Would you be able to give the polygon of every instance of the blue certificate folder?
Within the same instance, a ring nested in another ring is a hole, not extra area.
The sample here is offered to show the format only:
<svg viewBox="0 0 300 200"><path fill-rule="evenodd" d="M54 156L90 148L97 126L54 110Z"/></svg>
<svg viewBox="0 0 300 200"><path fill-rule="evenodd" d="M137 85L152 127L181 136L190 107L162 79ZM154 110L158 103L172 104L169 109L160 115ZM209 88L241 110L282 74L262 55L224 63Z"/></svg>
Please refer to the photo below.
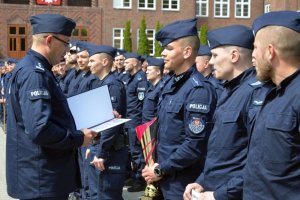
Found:
<svg viewBox="0 0 300 200"><path fill-rule="evenodd" d="M79 130L83 128L88 128L98 132L105 130L126 122L130 120L130 119L119 118L115 118L113 111L111 100L107 84L103 86L68 98L67 97L67 101L72 114L75 121L76 127Z"/></svg>

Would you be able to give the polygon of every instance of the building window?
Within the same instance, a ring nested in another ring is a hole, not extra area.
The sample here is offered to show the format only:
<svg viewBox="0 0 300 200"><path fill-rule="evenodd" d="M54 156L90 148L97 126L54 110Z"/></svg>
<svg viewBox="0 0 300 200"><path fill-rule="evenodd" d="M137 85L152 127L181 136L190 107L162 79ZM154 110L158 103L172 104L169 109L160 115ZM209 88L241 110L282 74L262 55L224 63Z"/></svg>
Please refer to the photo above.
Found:
<svg viewBox="0 0 300 200"><path fill-rule="evenodd" d="M208 13L209 3L208 1L210 0L196 0L196 16L207 17L208 17Z"/></svg>
<svg viewBox="0 0 300 200"><path fill-rule="evenodd" d="M156 4L155 6L156 0L139 0L138 3L138 8L141 9L147 9L154 10L156 6Z"/></svg>
<svg viewBox="0 0 300 200"><path fill-rule="evenodd" d="M226 18L229 17L229 9L230 5L229 4L229 0L215 0L214 3L214 17L222 18Z"/></svg>
<svg viewBox="0 0 300 200"><path fill-rule="evenodd" d="M155 29L148 29L147 28L146 33L149 43L149 51L151 56L153 56L155 52L154 53L155 48L154 50L155 36Z"/></svg>
<svg viewBox="0 0 300 200"><path fill-rule="evenodd" d="M83 41L87 41L89 40L88 35L88 31L86 27L77 27L73 30L72 34L72 38L78 40Z"/></svg>
<svg viewBox="0 0 300 200"><path fill-rule="evenodd" d="M76 6L87 7L91 7L91 0L68 0L67 2L68 6Z"/></svg>
<svg viewBox="0 0 300 200"><path fill-rule="evenodd" d="M153 56L155 52L153 51L155 51L154 47L155 39L155 29L146 29L146 33L148 41L149 47L149 52L150 56ZM137 47L138 49L139 41L139 28L137 31Z"/></svg>
<svg viewBox="0 0 300 200"><path fill-rule="evenodd" d="M113 8L122 9L130 9L131 7L131 0L113 0Z"/></svg>
<svg viewBox="0 0 300 200"><path fill-rule="evenodd" d="M271 12L271 4L266 4L264 7L264 13L268 13Z"/></svg>
<svg viewBox="0 0 300 200"><path fill-rule="evenodd" d="M163 0L162 3L162 10L167 10L178 11L179 9L180 0Z"/></svg>
<svg viewBox="0 0 300 200"><path fill-rule="evenodd" d="M4 0L3 3L12 4L29 4L29 0Z"/></svg>
<svg viewBox="0 0 300 200"><path fill-rule="evenodd" d="M114 28L113 31L113 47L121 49L123 49L124 32L124 28Z"/></svg>
<svg viewBox="0 0 300 200"><path fill-rule="evenodd" d="M8 53L8 57L21 58L26 54L27 46L26 33L26 29L25 25L9 25L8 28L8 47L7 51Z"/></svg>
<svg viewBox="0 0 300 200"><path fill-rule="evenodd" d="M238 18L250 18L250 8L251 0L235 0L235 17Z"/></svg>

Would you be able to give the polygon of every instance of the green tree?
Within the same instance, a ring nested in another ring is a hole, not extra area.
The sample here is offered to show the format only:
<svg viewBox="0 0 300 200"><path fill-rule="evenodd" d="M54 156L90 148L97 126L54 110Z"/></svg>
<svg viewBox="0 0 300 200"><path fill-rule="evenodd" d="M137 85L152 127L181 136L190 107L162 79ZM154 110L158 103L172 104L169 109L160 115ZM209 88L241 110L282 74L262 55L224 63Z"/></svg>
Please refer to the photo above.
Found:
<svg viewBox="0 0 300 200"><path fill-rule="evenodd" d="M149 42L146 32L146 23L145 16L143 16L143 17L140 24L139 31L139 37L138 46L138 50L137 52L141 55L149 55L150 50L149 49Z"/></svg>
<svg viewBox="0 0 300 200"><path fill-rule="evenodd" d="M203 24L200 28L200 44L205 45L207 45L208 44L207 40L207 36L208 28L207 24Z"/></svg>
<svg viewBox="0 0 300 200"><path fill-rule="evenodd" d="M160 43L156 40L155 39L154 50L154 56L157 57L161 57L161 53L163 50L163 48ZM157 21L155 31L156 33L160 31L163 27L162 23L161 25L159 21Z"/></svg>
<svg viewBox="0 0 300 200"><path fill-rule="evenodd" d="M124 50L127 52L132 52L132 46L131 31L131 24L130 20L128 20L125 25L124 36L123 42L124 46Z"/></svg>

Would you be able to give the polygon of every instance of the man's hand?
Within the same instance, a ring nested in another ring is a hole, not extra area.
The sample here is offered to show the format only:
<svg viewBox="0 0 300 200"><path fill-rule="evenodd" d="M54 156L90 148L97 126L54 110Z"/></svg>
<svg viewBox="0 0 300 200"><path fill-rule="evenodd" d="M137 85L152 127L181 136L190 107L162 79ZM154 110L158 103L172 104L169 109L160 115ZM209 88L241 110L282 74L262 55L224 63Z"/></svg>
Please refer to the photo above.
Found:
<svg viewBox="0 0 300 200"><path fill-rule="evenodd" d="M114 113L115 118L121 118L123 116L116 111L117 110L113 110L113 115Z"/></svg>
<svg viewBox="0 0 300 200"><path fill-rule="evenodd" d="M101 158L97 158L95 155L94 158L92 162L90 163L93 164L95 167L96 168L101 171L105 170L105 165L104 164L105 160Z"/></svg>
<svg viewBox="0 0 300 200"><path fill-rule="evenodd" d="M196 183L190 183L192 184L188 184L186 187L185 191L183 195L183 199L186 200L192 200L192 190L196 190L195 191L200 193L204 192L204 189L200 184Z"/></svg>
<svg viewBox="0 0 300 200"><path fill-rule="evenodd" d="M84 140L82 146L87 146L91 144L92 140L96 137L98 133L90 129L88 129L84 128L86 129L81 129L82 133L83 131L84 136Z"/></svg>
<svg viewBox="0 0 300 200"><path fill-rule="evenodd" d="M142 171L142 175L147 183L150 184L154 182L156 182L160 180L161 179L163 178L161 177L157 177L154 173L154 168L158 165L160 164L156 163L151 166L147 166L146 164L145 168Z"/></svg>

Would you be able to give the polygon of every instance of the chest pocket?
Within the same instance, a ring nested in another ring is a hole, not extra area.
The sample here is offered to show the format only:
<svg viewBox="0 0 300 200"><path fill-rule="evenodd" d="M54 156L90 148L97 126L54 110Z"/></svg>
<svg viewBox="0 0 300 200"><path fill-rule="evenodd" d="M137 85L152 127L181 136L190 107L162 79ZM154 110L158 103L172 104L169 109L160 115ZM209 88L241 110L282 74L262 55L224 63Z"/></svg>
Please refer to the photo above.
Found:
<svg viewBox="0 0 300 200"><path fill-rule="evenodd" d="M268 115L266 121L265 130L262 135L262 145L263 161L266 168L270 171L275 174L280 175L286 171L295 161L299 159L299 150L297 150L297 143L299 139L299 128L297 128L297 118L292 115L285 115L274 113Z"/></svg>
<svg viewBox="0 0 300 200"><path fill-rule="evenodd" d="M272 114L267 117L266 128L272 130L278 131L289 132L293 130L296 126L297 120L296 122L296 117L290 115ZM299 132L299 129L298 130Z"/></svg>
<svg viewBox="0 0 300 200"><path fill-rule="evenodd" d="M227 111L229 112L225 112L223 115L223 123L233 123L237 122L239 116L239 112L237 111Z"/></svg>

